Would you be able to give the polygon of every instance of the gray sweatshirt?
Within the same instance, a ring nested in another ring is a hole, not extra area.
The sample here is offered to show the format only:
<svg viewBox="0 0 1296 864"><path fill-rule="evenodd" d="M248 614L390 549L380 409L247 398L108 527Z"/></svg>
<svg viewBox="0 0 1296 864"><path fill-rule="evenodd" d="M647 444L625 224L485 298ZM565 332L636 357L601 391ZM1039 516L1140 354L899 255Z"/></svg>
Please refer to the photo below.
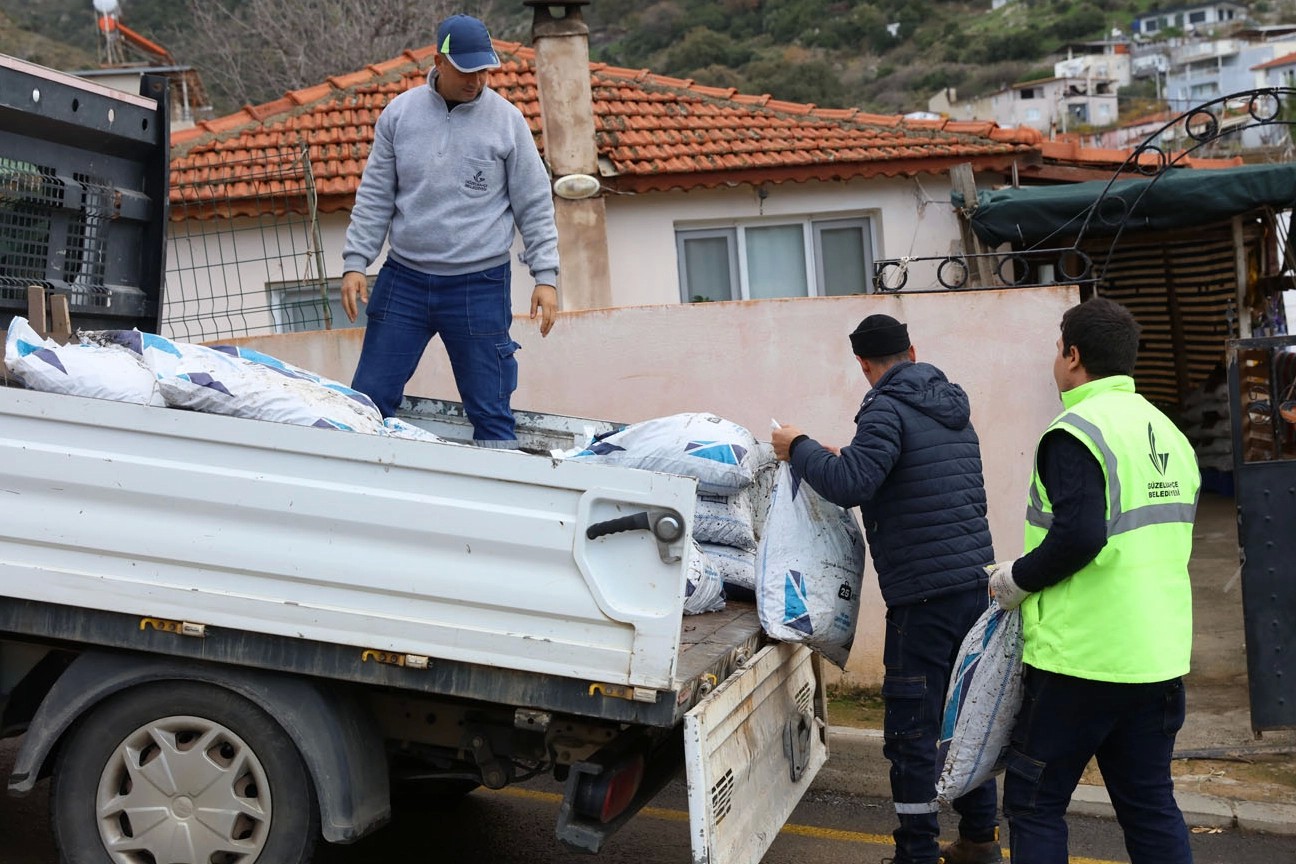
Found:
<svg viewBox="0 0 1296 864"><path fill-rule="evenodd" d="M358 188L343 251L345 271L365 272L378 256L390 231L390 255L405 266L434 275L453 275L481 271L507 262L515 224L524 241L523 259L538 284L556 284L558 265L557 234L548 174L521 111L488 87L473 101L450 108L435 89L435 70L429 71L428 84L397 95L383 110L375 126L375 139Z"/></svg>

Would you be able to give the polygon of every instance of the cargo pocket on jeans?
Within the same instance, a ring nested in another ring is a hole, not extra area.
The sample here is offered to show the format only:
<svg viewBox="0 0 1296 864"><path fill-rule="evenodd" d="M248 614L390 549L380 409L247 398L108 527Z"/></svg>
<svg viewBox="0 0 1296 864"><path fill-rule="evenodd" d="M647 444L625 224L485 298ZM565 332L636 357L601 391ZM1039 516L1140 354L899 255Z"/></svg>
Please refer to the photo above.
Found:
<svg viewBox="0 0 1296 864"><path fill-rule="evenodd" d="M499 398L508 399L517 388L518 380L518 367L515 355L522 346L511 340L506 342L496 344L500 367L500 387Z"/></svg>
<svg viewBox="0 0 1296 864"><path fill-rule="evenodd" d="M888 740L907 740L919 738L923 733L926 681L923 676L885 676L882 685L882 694L884 701L884 737Z"/></svg>
<svg viewBox="0 0 1296 864"><path fill-rule="evenodd" d="M1034 760L1024 755L1015 748L1009 748L1004 758L1006 774L1013 775L1022 781L1029 794L1025 796L1014 794L1009 799L1006 795L1003 808L1005 815L1034 812L1041 777L1045 767L1045 763Z"/></svg>

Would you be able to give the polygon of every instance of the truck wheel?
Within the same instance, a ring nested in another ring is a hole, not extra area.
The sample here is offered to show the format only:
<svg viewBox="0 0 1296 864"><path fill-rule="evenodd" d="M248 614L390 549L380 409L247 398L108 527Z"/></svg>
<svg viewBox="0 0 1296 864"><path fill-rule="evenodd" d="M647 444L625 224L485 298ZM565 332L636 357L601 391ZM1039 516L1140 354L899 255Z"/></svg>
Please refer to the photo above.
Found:
<svg viewBox="0 0 1296 864"><path fill-rule="evenodd" d="M56 762L51 791L51 824L63 864L305 864L309 862L319 834L319 816L314 791L301 758L290 738L269 715L251 702L224 689L194 682L169 682L144 685L112 697L76 723Z"/></svg>

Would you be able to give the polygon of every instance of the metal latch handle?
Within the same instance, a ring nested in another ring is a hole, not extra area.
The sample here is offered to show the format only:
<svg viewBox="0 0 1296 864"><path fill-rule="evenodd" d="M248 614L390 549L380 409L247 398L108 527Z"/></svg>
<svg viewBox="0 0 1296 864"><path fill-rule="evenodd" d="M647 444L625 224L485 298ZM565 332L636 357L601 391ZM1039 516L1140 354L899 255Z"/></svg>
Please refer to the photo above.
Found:
<svg viewBox="0 0 1296 864"><path fill-rule="evenodd" d="M603 536L635 530L651 530L648 512L642 511L637 513L593 524L588 527L586 533L587 539L593 540Z"/></svg>
<svg viewBox="0 0 1296 864"><path fill-rule="evenodd" d="M684 537L685 529L683 518L672 509L654 512L644 511L592 524L586 529L586 537L590 540L613 534L638 530L650 530L657 542L660 557L665 563L672 564L680 561L680 556L673 553L669 546Z"/></svg>

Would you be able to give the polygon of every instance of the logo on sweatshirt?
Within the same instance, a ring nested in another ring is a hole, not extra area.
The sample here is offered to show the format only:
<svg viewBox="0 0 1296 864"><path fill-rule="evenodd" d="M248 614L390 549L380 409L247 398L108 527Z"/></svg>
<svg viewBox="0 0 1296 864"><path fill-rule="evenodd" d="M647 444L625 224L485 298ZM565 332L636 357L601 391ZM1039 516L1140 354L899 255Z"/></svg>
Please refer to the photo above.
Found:
<svg viewBox="0 0 1296 864"><path fill-rule="evenodd" d="M477 192L483 192L488 190L486 179L482 170L477 170L472 176L465 181L465 188Z"/></svg>

